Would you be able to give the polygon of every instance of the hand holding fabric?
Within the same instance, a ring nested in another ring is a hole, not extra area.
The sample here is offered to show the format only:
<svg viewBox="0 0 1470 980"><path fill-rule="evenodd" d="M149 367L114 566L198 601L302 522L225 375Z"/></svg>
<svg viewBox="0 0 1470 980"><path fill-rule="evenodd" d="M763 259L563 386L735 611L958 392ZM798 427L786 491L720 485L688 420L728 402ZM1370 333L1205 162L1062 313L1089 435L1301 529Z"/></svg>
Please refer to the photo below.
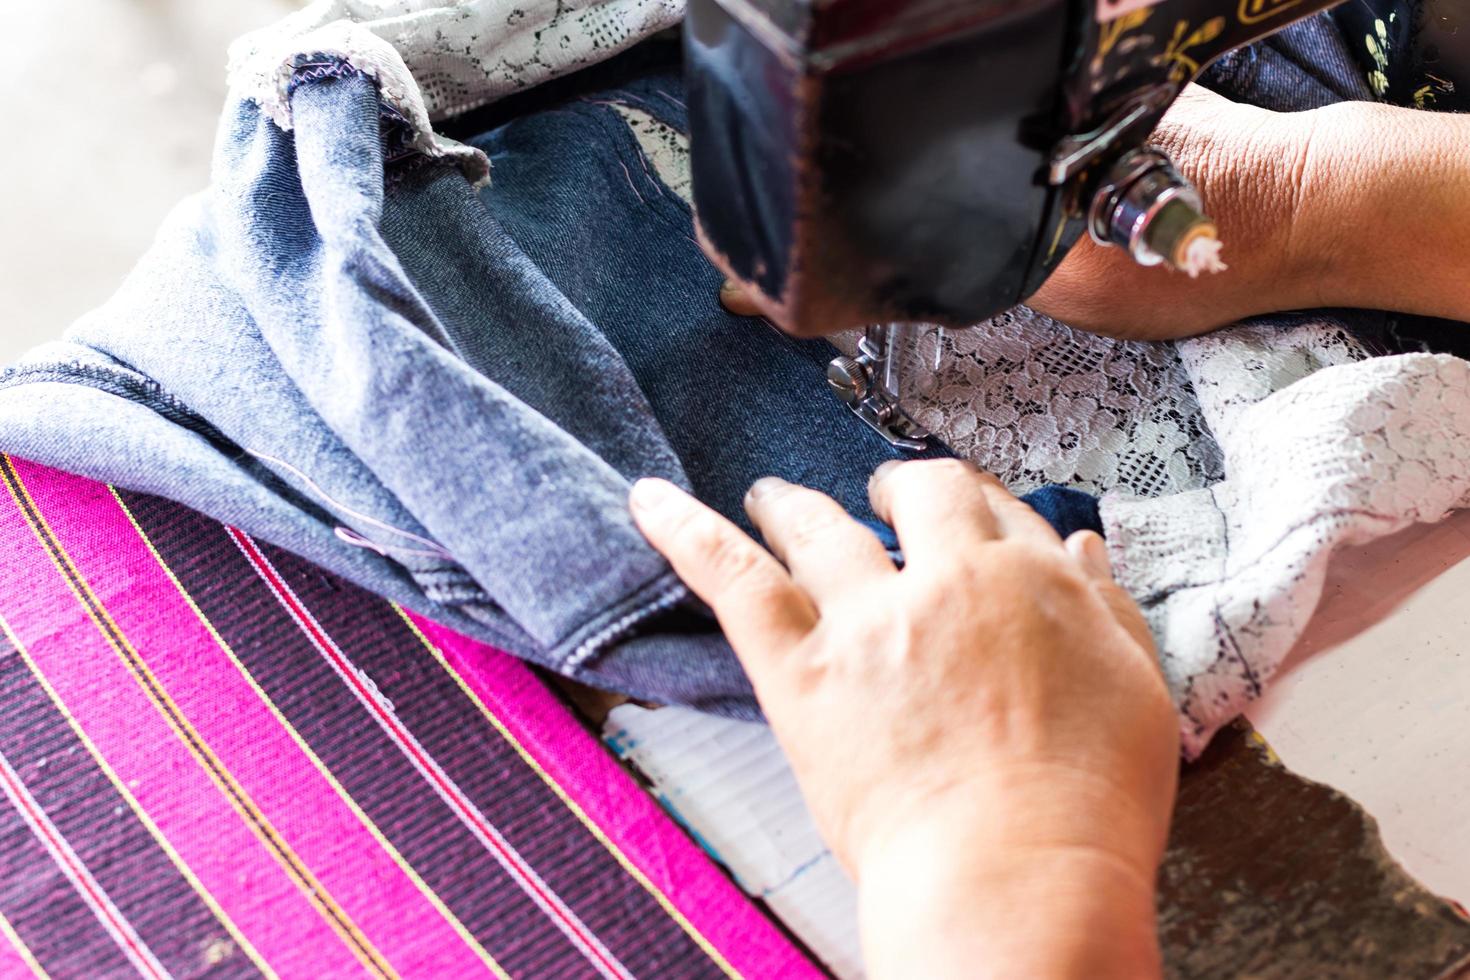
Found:
<svg viewBox="0 0 1470 980"><path fill-rule="evenodd" d="M897 531L907 564L898 571L875 536L821 493L768 478L753 486L746 505L770 552L668 482L640 481L630 501L639 526L691 587L715 610L797 775L820 831L858 881L865 951L872 975L1137 975L1158 970L1153 891L1176 781L1177 723L1141 615L1110 577L1101 538L1085 531L1063 542L1043 520L989 476L955 460L887 464L876 473L870 489L874 510Z"/></svg>

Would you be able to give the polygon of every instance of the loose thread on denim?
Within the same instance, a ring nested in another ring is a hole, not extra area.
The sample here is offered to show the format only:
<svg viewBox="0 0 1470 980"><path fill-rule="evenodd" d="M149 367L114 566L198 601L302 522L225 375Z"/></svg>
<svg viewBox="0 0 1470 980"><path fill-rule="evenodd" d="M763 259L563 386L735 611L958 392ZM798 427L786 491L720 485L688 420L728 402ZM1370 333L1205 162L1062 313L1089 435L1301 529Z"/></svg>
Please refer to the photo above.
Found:
<svg viewBox="0 0 1470 980"><path fill-rule="evenodd" d="M341 513L384 531L398 535L425 546L424 549L413 549L402 546L384 545L374 542L352 530L340 527L336 529L337 537L347 543L377 551L387 557L389 551L452 560L452 554L441 545L430 539L387 523L354 509L332 497L311 478L293 465L279 458L247 448L245 453L268 464L282 468L293 475L330 506Z"/></svg>
<svg viewBox="0 0 1470 980"><path fill-rule="evenodd" d="M345 526L338 526L334 528L335 537L347 544L372 551L386 557L411 557L444 558L443 552L383 544L376 542Z"/></svg>
<svg viewBox="0 0 1470 980"><path fill-rule="evenodd" d="M619 161L619 165L623 168L628 184L640 201L640 203L647 203L635 185L629 169L624 162Z"/></svg>
<svg viewBox="0 0 1470 980"><path fill-rule="evenodd" d="M638 154L638 158L646 178L661 197L665 195L660 181L656 178L651 170L647 156L640 148Z"/></svg>

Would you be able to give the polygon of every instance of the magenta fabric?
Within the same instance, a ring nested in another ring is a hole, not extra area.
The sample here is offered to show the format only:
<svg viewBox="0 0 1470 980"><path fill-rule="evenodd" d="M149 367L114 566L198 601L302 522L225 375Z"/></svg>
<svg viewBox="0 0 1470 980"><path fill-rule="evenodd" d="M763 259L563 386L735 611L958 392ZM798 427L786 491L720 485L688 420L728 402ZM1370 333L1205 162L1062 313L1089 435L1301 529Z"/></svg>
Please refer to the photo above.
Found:
<svg viewBox="0 0 1470 980"><path fill-rule="evenodd" d="M652 800L525 664L370 596L296 558L173 504L0 456L0 877L0 977L43 971L52 976L679 976L802 977L822 973Z"/></svg>

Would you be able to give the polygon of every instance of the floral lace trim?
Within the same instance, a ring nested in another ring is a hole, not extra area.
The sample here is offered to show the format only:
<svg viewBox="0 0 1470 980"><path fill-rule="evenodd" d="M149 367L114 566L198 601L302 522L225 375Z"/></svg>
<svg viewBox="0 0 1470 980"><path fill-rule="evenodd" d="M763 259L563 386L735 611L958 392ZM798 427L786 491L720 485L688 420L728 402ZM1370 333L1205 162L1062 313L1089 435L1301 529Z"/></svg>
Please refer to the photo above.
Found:
<svg viewBox="0 0 1470 980"><path fill-rule="evenodd" d="M464 0L429 5L420 0L319 0L272 26L241 37L230 49L229 77L233 98L255 101L282 129L292 128L289 95L298 57L309 54L340 58L377 82L384 102L403 115L412 128L414 148L425 156L450 160L459 165L476 185L489 181L489 161L479 151L434 133L431 120L449 117L602 60L675 23L683 14L679 0Z"/></svg>
<svg viewBox="0 0 1470 980"><path fill-rule="evenodd" d="M1212 734L1257 696L1300 635L1317 604L1331 553L1341 546L1367 542L1417 522L1434 522L1470 502L1470 363L1448 355L1408 354L1329 366L1250 405L1234 420L1226 453L1229 479L1207 490L1156 500L1104 499L1103 516L1118 579L1141 603L1160 645L1164 670L1181 711L1186 754L1197 755Z"/></svg>

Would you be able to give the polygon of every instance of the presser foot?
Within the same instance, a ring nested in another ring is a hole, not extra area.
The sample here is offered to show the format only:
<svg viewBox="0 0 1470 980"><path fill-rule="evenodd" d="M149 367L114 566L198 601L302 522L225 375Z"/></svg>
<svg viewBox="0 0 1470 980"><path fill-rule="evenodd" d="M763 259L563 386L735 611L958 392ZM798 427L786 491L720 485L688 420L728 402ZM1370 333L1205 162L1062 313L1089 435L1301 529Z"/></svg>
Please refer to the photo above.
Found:
<svg viewBox="0 0 1470 980"><path fill-rule="evenodd" d="M906 413L899 404L899 367L894 351L908 331L902 324L868 327L856 357L839 356L828 364L827 379L833 393L892 446L910 452L918 452L929 448L929 432Z"/></svg>
<svg viewBox="0 0 1470 980"><path fill-rule="evenodd" d="M928 448L929 432L895 405L875 405L868 403L851 406L854 413L894 447L911 452L920 452Z"/></svg>

